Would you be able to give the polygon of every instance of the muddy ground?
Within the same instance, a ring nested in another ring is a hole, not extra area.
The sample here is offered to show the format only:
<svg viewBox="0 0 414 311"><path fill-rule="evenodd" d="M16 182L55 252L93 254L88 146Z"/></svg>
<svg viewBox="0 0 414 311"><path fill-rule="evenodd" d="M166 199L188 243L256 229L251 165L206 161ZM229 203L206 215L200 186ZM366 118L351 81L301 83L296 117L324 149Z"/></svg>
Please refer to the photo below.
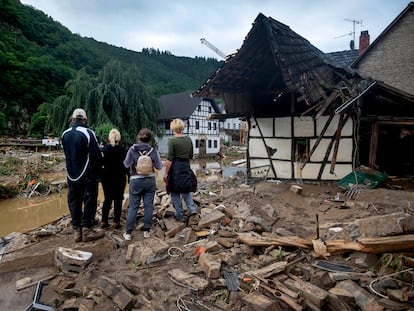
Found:
<svg viewBox="0 0 414 311"><path fill-rule="evenodd" d="M133 232L133 241L124 242L122 238L123 231L109 228L104 238L94 242L74 243L69 218L63 218L51 225L59 231L51 235L27 234L21 239L27 239L22 249L8 250L0 265L0 310L23 310L33 302L37 281L60 273L54 265L53 252L60 247L90 251L94 254L93 261L83 270L71 276L58 275L46 281L41 300L46 305L64 309L75 296L76 301L70 310L78 308L81 300L81 310L118 310L119 306L103 292L103 280L108 277L119 287L127 288L134 298L133 310L252 310L239 299L245 293L241 291L228 292L226 284L217 285L217 281L210 280L210 286L202 293L196 293L176 282L167 273L177 267L195 275L206 277L199 266L195 246L185 247L181 232L169 238L160 221L163 217L171 220L173 216L165 212L162 217L156 212L153 223L152 238L144 239L139 229ZM335 183L309 183L298 184L293 181L254 181L238 176L215 182L200 182L198 191L194 196L199 206L200 215L186 226L198 231L197 220L203 217L203 210L220 206L231 209L237 215L225 223L221 222L210 225L210 235L197 238L200 240L217 240L219 228L234 232L255 232L260 235L264 233L277 235L287 231L293 235L312 240L319 234L322 239L350 238L345 236L333 235L329 228L343 227L357 219L399 212L414 213L414 188L411 179L387 179L384 183L388 188L364 189L352 198L347 197L347 192ZM248 268L264 266L273 259L264 248L247 247L241 243L234 243L233 247L222 248L219 252L227 256L222 268L242 273ZM126 261L129 243L157 243L158 239L165 241L171 248L168 256L151 264ZM310 264L313 260L310 253L296 248L288 247L283 249L287 257L304 256L303 262ZM29 276L32 283L26 289L16 290L16 282ZM348 253L332 256L329 260L346 260ZM292 184L302 187L299 193L291 190ZM62 283L71 284L65 291L58 291L63 287ZM142 222L141 217L137 217L138 229ZM125 207L122 222L124 228L126 212ZM248 217L255 217L256 221L249 222Z"/></svg>

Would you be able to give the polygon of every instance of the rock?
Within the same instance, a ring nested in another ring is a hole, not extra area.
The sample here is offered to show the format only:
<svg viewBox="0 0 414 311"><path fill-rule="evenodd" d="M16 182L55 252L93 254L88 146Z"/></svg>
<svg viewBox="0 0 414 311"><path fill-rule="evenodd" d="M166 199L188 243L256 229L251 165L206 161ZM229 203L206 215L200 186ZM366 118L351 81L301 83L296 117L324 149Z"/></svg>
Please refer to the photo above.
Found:
<svg viewBox="0 0 414 311"><path fill-rule="evenodd" d="M202 253L204 254L200 254L198 262L201 268L209 279L216 279L220 277L221 275L221 259L213 255L206 253Z"/></svg>
<svg viewBox="0 0 414 311"><path fill-rule="evenodd" d="M190 274L180 269L173 269L168 272L168 273L174 280L181 284L183 284L192 290L196 292L201 292L205 290L208 285L208 281L202 278L195 275Z"/></svg>

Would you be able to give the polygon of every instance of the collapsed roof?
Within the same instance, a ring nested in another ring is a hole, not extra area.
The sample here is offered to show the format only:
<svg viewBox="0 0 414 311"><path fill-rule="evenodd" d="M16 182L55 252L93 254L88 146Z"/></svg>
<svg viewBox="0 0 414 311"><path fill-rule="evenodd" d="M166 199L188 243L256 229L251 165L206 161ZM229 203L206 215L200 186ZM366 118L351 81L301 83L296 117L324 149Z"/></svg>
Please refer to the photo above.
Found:
<svg viewBox="0 0 414 311"><path fill-rule="evenodd" d="M257 117L297 114L314 114L319 115L332 111L350 99L356 97L372 83L363 79L356 73L331 63L324 53L315 47L308 41L293 31L287 26L271 18L259 13L251 29L237 53L228 56L224 64L202 85L192 94L196 96L213 98L219 96L225 99L227 113L235 115L239 114L244 116L253 114Z"/></svg>

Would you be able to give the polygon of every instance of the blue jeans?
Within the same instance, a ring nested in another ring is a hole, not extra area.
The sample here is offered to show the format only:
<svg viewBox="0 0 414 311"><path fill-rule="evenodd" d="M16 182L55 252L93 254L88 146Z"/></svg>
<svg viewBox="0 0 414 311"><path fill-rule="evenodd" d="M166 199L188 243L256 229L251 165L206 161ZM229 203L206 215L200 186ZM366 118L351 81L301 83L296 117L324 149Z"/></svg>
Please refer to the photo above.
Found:
<svg viewBox="0 0 414 311"><path fill-rule="evenodd" d="M184 217L184 211L182 205L182 200L183 198L185 202L188 209L190 213L191 214L196 212L197 208L192 198L191 193L181 193L183 194L173 192L169 195L171 195L171 199L174 207L176 211L175 216L177 220L181 221Z"/></svg>
<svg viewBox="0 0 414 311"><path fill-rule="evenodd" d="M143 199L144 205L144 230L150 230L152 223L153 209L153 205L156 188L156 181L154 176L149 177L132 179L131 178L129 185L129 203L127 219L126 228L126 233L131 233L135 229L136 225L136 220L137 212L142 198Z"/></svg>

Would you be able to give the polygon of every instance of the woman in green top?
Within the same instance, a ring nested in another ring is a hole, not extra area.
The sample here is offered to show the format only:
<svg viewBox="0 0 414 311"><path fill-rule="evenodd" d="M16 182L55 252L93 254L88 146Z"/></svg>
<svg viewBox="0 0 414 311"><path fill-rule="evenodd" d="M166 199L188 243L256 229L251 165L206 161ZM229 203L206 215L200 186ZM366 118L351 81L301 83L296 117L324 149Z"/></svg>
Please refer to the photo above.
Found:
<svg viewBox="0 0 414 311"><path fill-rule="evenodd" d="M193 200L190 192L195 192L197 185L197 181L193 172L190 166L190 161L193 157L193 145L190 137L183 135L184 123L181 119L175 119L171 122L170 127L174 133L174 137L170 138L168 142L168 155L166 163L164 179L167 185L167 189L170 193L173 204L176 211L175 216L178 221L185 221L184 212L182 205L182 199L184 199L190 215L193 215L197 213L197 208Z"/></svg>

